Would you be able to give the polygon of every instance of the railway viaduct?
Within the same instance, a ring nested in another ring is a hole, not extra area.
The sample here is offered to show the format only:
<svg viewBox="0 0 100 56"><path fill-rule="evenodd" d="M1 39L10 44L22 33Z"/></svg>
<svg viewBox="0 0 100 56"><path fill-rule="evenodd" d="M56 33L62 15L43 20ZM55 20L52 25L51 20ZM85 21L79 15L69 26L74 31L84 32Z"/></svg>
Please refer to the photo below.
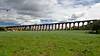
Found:
<svg viewBox="0 0 100 56"><path fill-rule="evenodd" d="M93 21L98 21L96 20L84 20L86 21L82 21L68 22L58 23L44 24L39 24L29 25L25 25L13 26L9 26L5 27L6 30L11 31L48 31L61 30L74 30L75 28L79 29L81 26L85 26L89 24L95 22Z"/></svg>

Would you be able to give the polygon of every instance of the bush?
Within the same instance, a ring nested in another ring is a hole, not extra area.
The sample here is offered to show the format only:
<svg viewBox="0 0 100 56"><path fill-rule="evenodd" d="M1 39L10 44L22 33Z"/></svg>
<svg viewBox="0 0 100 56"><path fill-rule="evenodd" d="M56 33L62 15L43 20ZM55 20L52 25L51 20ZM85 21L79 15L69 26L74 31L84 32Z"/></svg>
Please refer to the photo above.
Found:
<svg viewBox="0 0 100 56"><path fill-rule="evenodd" d="M0 27L0 31L5 31L5 28L4 27Z"/></svg>
<svg viewBox="0 0 100 56"><path fill-rule="evenodd" d="M90 23L89 28L91 31L89 32L93 33L97 33L96 34L100 33L100 20L96 20L98 21L94 21L91 25Z"/></svg>

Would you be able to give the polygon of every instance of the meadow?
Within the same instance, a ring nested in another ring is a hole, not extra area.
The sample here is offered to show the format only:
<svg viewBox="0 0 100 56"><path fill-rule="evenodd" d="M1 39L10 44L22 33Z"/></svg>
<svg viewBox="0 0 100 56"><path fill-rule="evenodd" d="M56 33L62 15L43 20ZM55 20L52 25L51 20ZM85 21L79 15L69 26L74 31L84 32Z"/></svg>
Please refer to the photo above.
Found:
<svg viewBox="0 0 100 56"><path fill-rule="evenodd" d="M0 56L100 56L100 34L91 34L87 33L84 31L50 31L52 32L46 31L41 31L37 32L29 31L25 31L21 32L0 32Z"/></svg>

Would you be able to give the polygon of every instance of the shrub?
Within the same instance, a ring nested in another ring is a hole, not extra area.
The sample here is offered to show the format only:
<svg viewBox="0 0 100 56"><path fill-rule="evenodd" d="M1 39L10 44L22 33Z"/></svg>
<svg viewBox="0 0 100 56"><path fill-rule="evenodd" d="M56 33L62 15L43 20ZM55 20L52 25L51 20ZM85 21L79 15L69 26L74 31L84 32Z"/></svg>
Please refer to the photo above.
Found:
<svg viewBox="0 0 100 56"><path fill-rule="evenodd" d="M4 27L0 27L0 31L5 31L5 28Z"/></svg>
<svg viewBox="0 0 100 56"><path fill-rule="evenodd" d="M98 21L95 21L89 25L89 29L92 30L90 31L97 34L100 33L100 20L96 20Z"/></svg>

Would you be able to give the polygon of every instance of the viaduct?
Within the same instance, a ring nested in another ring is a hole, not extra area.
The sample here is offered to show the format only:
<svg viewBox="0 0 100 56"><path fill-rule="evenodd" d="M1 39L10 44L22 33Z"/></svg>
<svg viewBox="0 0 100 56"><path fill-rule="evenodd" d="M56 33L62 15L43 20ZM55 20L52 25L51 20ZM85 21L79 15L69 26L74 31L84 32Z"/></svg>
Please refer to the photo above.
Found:
<svg viewBox="0 0 100 56"><path fill-rule="evenodd" d="M75 28L79 29L81 26L85 26L89 24L95 22L93 21L98 21L96 20L84 20L86 21L82 21L68 22L58 23L44 24L38 24L30 25L26 25L12 26L8 26L4 28L8 31L48 31L61 30L74 30Z"/></svg>

